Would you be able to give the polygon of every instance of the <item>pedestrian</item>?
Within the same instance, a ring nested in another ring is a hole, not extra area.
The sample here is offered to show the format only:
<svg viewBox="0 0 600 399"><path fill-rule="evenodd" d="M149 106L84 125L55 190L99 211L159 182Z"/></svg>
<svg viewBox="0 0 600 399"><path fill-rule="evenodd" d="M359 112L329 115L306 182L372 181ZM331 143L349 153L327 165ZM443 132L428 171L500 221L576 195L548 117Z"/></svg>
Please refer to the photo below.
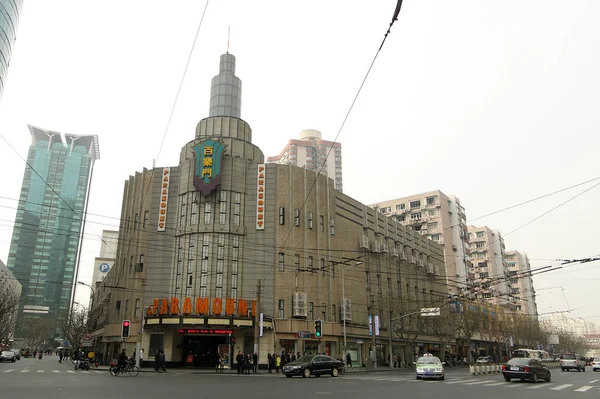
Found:
<svg viewBox="0 0 600 399"><path fill-rule="evenodd" d="M63 356L62 350L60 353L59 351L59 358L58 362L62 364Z"/></svg>
<svg viewBox="0 0 600 399"><path fill-rule="evenodd" d="M155 353L155 371L158 372L160 365L160 349L157 349Z"/></svg>
<svg viewBox="0 0 600 399"><path fill-rule="evenodd" d="M279 373L279 369L281 365L281 358L279 354L277 354L275 361L275 372L278 373Z"/></svg>
<svg viewBox="0 0 600 399"><path fill-rule="evenodd" d="M269 352L267 356L267 363L268 373L270 374L272 371L272 366L271 368L272 362L272 356L270 352Z"/></svg>
<svg viewBox="0 0 600 399"><path fill-rule="evenodd" d="M159 367L157 367L157 372L160 367L165 372L167 372L166 367L165 369L166 358L164 350L160 350L159 357Z"/></svg>
<svg viewBox="0 0 600 399"><path fill-rule="evenodd" d="M257 373L258 365L258 356L257 352L254 352L253 356L252 354L253 373Z"/></svg>
<svg viewBox="0 0 600 399"><path fill-rule="evenodd" d="M141 348L140 351L139 355L140 363L140 367L143 367L144 355L145 355L144 352L144 348Z"/></svg>
<svg viewBox="0 0 600 399"><path fill-rule="evenodd" d="M352 361L351 354L348 352L347 351L346 358L346 363L347 367L348 367L352 368L353 366L352 365Z"/></svg>
<svg viewBox="0 0 600 399"><path fill-rule="evenodd" d="M238 351L238 353L236 357L236 361L238 369L237 370L237 374L242 374L242 370L244 362L244 357L241 351Z"/></svg>

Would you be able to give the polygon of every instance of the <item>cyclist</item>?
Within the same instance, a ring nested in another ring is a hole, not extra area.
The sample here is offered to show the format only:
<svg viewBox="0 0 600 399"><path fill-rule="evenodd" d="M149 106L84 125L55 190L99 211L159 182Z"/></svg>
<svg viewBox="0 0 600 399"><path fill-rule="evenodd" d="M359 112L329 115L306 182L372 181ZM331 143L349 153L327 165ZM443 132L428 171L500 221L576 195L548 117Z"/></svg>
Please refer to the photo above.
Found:
<svg viewBox="0 0 600 399"><path fill-rule="evenodd" d="M126 349L123 349L118 358L117 367L119 371L123 371L127 364L128 358L126 354Z"/></svg>

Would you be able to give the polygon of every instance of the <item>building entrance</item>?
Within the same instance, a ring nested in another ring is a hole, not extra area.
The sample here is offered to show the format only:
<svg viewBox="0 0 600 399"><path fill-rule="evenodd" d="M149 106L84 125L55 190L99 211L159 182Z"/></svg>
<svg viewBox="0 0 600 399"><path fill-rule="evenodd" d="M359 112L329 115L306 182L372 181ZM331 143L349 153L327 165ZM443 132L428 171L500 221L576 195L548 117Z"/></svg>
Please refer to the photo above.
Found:
<svg viewBox="0 0 600 399"><path fill-rule="evenodd" d="M217 356L219 352L219 346L222 345L228 347L228 336L219 336L185 335L184 338L182 347L183 351L183 357L182 361L187 364L186 361L191 354L193 357L193 366L198 367L215 368L217 363Z"/></svg>

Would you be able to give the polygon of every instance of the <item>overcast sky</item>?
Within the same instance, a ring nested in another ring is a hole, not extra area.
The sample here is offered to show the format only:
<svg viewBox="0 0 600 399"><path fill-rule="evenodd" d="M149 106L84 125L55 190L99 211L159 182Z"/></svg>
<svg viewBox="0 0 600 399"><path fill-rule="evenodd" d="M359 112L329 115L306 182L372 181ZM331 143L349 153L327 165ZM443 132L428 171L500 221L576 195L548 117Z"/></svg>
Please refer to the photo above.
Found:
<svg viewBox="0 0 600 399"><path fill-rule="evenodd" d="M218 71L219 56L227 50L227 30L231 26L230 52L237 57L237 74L243 81L242 117L253 127L253 141L268 155L275 155L303 129L320 129L324 138L333 141L391 20L397 0L210 1L161 153L159 148L205 4L203 0L27 0L24 7L0 110L0 132L18 152L0 140L0 168L4 170L0 206L0 259L6 262L30 137L26 124L63 132L98 135L101 155L94 172L85 237L80 280L90 281L102 229L118 229L123 182L142 167L177 165L181 146L193 139L197 121L208 116L210 80ZM598 161L600 114L600 2L579 0L447 1L405 0L399 17L342 132L344 192L366 204L437 189L460 197L469 220L600 176ZM600 187L594 188L516 232L508 233L600 182L595 181L472 223L501 229L507 248L527 252L534 267L554 264L553 260L584 258L600 254ZM600 274L598 261L535 276L539 312L571 311L565 315L600 323L600 314L593 301ZM80 286L77 300L84 302L89 290Z"/></svg>

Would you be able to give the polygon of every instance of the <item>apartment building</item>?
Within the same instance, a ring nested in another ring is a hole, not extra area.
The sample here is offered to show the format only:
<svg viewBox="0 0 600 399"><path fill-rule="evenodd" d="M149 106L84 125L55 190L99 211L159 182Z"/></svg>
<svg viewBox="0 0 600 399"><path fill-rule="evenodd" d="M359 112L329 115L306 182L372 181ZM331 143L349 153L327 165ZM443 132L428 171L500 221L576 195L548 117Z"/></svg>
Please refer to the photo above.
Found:
<svg viewBox="0 0 600 399"><path fill-rule="evenodd" d="M405 226L443 246L448 289L450 293L457 294L461 289L465 289L468 283L467 276L471 264L469 259L470 251L467 241L466 212L459 198L453 195L447 195L439 190L381 202L369 205L384 215L392 217Z"/></svg>
<svg viewBox="0 0 600 399"><path fill-rule="evenodd" d="M334 180L336 190L343 191L342 167L342 152L341 143L323 140L320 130L308 129L299 133L299 140L295 139L291 139L279 155L266 158L268 163L273 163L303 167L309 170L318 171Z"/></svg>
<svg viewBox="0 0 600 399"><path fill-rule="evenodd" d="M509 276L508 281L510 296L515 305L515 310L530 315L537 315L536 297L531 274L531 266L526 253L513 250L506 252L505 259L507 264Z"/></svg>
<svg viewBox="0 0 600 399"><path fill-rule="evenodd" d="M499 231L486 226L480 227L472 226L468 226L468 239L471 252L470 257L472 264L468 277L472 282L472 293L479 299L488 300L491 304L504 305L511 305L510 308L514 310L515 304L515 300L511 298L508 278L509 272L505 258L505 246L504 241Z"/></svg>

